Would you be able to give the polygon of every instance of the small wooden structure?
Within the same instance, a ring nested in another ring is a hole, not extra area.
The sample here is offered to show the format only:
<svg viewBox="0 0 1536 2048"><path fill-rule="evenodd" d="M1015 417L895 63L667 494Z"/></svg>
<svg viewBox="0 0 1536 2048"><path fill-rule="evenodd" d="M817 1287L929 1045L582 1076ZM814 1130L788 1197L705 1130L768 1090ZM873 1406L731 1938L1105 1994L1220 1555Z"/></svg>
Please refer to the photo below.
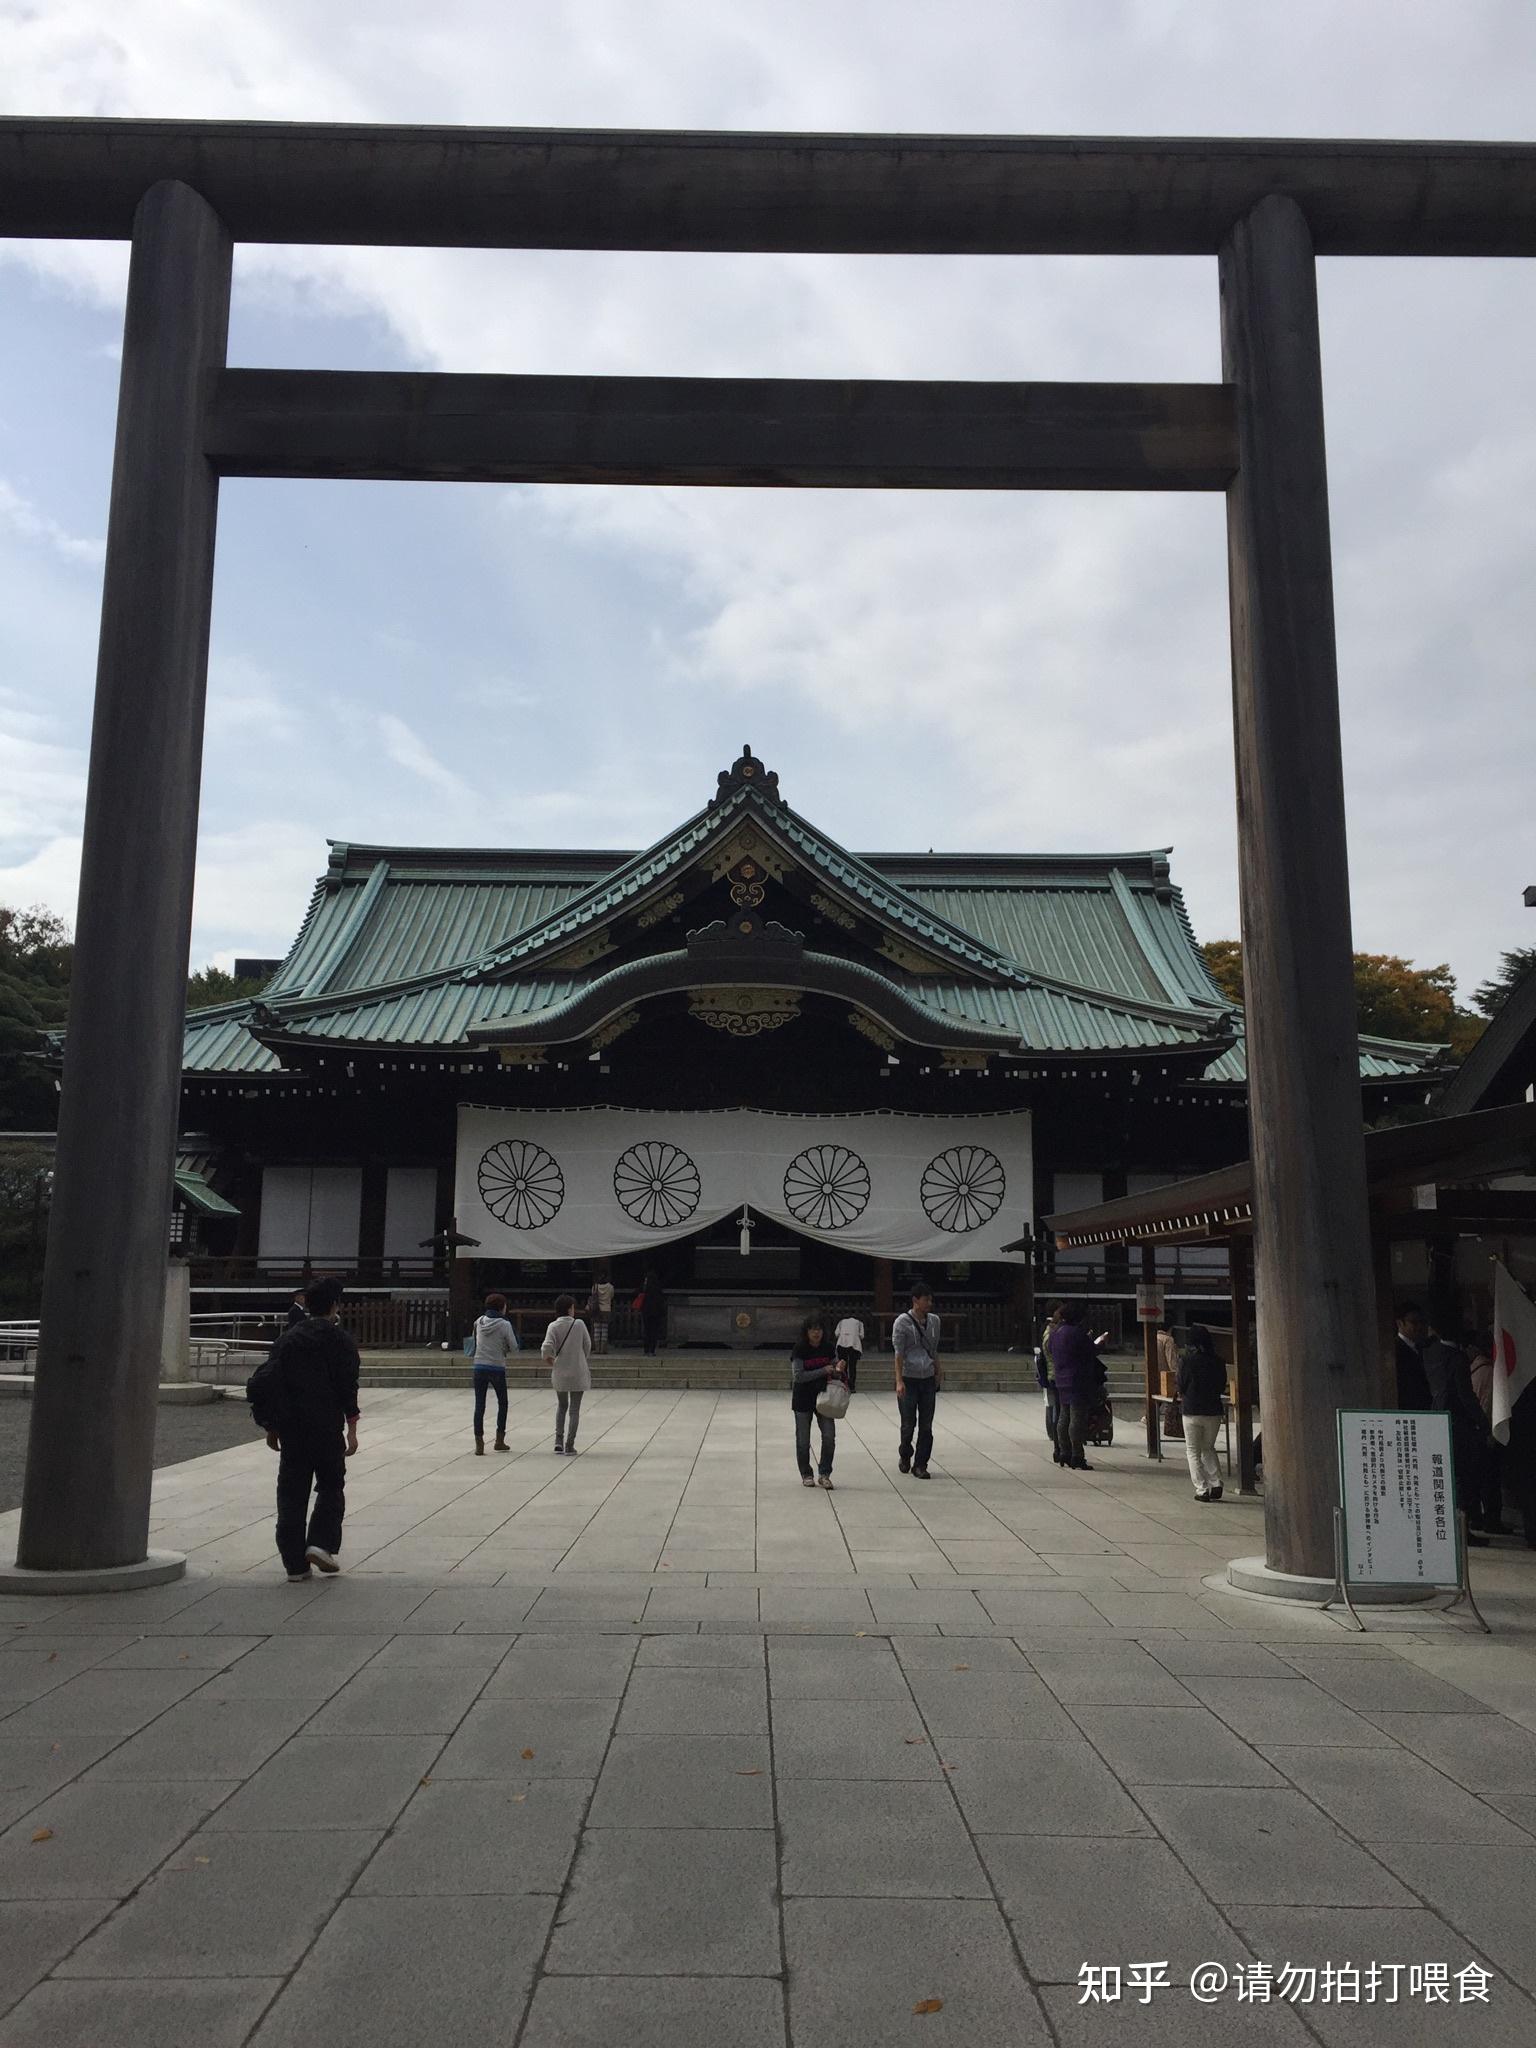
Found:
<svg viewBox="0 0 1536 2048"><path fill-rule="evenodd" d="M1254 1490L1253 1414L1256 1396L1264 1417L1267 1524L1272 1514L1310 1516L1334 1505L1333 1471L1315 1452L1327 1440L1332 1409L1345 1404L1318 1383L1304 1328L1285 1347L1260 1343L1256 1374L1249 1334L1249 1304L1256 1231L1254 1161L1249 1160L1131 1197L1044 1219L1061 1249L1138 1244L1150 1278L1158 1246L1182 1243L1226 1244L1230 1261L1235 1414L1240 1491ZM1364 1133L1363 1145L1370 1209L1375 1305L1373 1341L1355 1377L1366 1381L1366 1406L1395 1407L1391 1245L1405 1239L1433 1243L1488 1231L1536 1233L1536 1213L1529 1196L1487 1188L1487 1181L1536 1169L1536 1103L1525 1102L1459 1116L1430 1119ZM1157 1455L1153 1336L1149 1325L1146 1346L1149 1455Z"/></svg>

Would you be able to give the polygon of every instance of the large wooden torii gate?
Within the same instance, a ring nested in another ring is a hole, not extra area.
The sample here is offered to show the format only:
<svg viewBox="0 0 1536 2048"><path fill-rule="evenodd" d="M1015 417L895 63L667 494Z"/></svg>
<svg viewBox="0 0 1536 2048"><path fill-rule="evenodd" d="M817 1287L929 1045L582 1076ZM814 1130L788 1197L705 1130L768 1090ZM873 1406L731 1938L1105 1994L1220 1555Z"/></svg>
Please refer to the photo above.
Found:
<svg viewBox="0 0 1536 2048"><path fill-rule="evenodd" d="M929 488L1201 489L1226 491L1268 1565L1287 1574L1331 1575L1335 1406L1376 1404L1379 1390L1357 1062L1315 267L1316 255L1536 256L1536 145L681 134L12 119L0 122L0 234L132 241L73 983L18 1566L61 1586L73 1572L133 1577L146 1558L166 1236L175 1152L219 478L228 475ZM224 365L234 241L656 250L1217 255L1224 359L1219 386L404 375L230 370Z"/></svg>

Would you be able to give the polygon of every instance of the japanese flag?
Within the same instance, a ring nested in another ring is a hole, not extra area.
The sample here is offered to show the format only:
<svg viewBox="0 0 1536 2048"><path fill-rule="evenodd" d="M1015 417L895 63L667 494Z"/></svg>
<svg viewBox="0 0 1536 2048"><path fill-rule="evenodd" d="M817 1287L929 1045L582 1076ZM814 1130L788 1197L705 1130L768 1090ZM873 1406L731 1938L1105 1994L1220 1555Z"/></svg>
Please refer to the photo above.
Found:
<svg viewBox="0 0 1536 2048"><path fill-rule="evenodd" d="M1509 1441L1511 1412L1524 1389L1536 1378L1536 1308L1500 1261L1495 1260L1494 1355L1491 1402L1492 1434L1501 1445Z"/></svg>

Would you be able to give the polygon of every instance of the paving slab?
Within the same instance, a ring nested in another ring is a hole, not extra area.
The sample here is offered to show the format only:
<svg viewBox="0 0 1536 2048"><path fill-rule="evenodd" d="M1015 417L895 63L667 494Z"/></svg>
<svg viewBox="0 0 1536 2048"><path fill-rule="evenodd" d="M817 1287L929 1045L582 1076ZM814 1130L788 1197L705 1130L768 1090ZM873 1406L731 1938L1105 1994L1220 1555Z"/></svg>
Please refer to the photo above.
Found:
<svg viewBox="0 0 1536 2048"><path fill-rule="evenodd" d="M820 1632L851 1635L856 1631L875 1628L869 1593L860 1588L819 1588L764 1585L760 1590L760 1619L771 1633Z"/></svg>
<svg viewBox="0 0 1536 2048"><path fill-rule="evenodd" d="M1151 1823L1085 1741L1029 1741L985 1739L946 1742L943 1757L951 1787L972 1831L1089 1837L1150 1835Z"/></svg>
<svg viewBox="0 0 1536 2048"><path fill-rule="evenodd" d="M451 1669L475 1670L488 1678L511 1648L515 1638L511 1634L470 1632L447 1634L430 1633L402 1634L389 1639L370 1661L375 1670L410 1667L441 1671Z"/></svg>
<svg viewBox="0 0 1536 2048"><path fill-rule="evenodd" d="M123 2048L242 2048L253 2025L278 1988L278 1980L256 1978L219 1981L178 1981L136 1984L50 1981L37 1986L5 2020L5 2048L74 2048L111 2041Z"/></svg>
<svg viewBox="0 0 1536 2048"><path fill-rule="evenodd" d="M768 1733L768 1698L765 1674L755 1669L647 1670L632 1673L618 1718L617 1731L620 1735Z"/></svg>
<svg viewBox="0 0 1536 2048"><path fill-rule="evenodd" d="M1342 1658L1335 1652L1290 1649L1286 1659L1305 1676L1344 1705L1363 1713L1390 1711L1484 1715L1492 1711L1484 1702L1401 1658L1381 1659Z"/></svg>
<svg viewBox="0 0 1536 2048"><path fill-rule="evenodd" d="M441 1736L312 1736L301 1734L288 1741L217 1811L208 1824L218 1830L345 1828L387 1829L400 1813L443 1746Z"/></svg>
<svg viewBox="0 0 1536 2048"><path fill-rule="evenodd" d="M1384 1865L1395 1854L1410 1852L1381 1844L1372 1854L1354 1844L1307 1800L1294 1790L1249 1787L1212 1789L1166 1785L1138 1788L1136 1795L1155 1825L1210 1897L1223 1905L1400 1906L1414 1903Z"/></svg>
<svg viewBox="0 0 1536 2048"><path fill-rule="evenodd" d="M49 1693L95 1665L111 1661L114 1646L110 1639L102 1639L78 1638L71 1641L8 1646L0 1654L0 1716Z"/></svg>
<svg viewBox="0 0 1536 2048"><path fill-rule="evenodd" d="M237 1780L252 1772L310 1717L314 1709L310 1700L193 1698L163 1714L156 1722L112 1751L96 1767L96 1775L107 1779L148 1781Z"/></svg>
<svg viewBox="0 0 1536 2048"><path fill-rule="evenodd" d="M831 1911L823 1900L787 1900L784 1909L784 1940L789 1969L790 2034L795 2048L890 2048L890 2043L918 2037L926 2048L1045 2048L1050 2039L1036 1995L1023 1975L1004 1919L993 1901L845 1899ZM939 2000L941 2009L915 2016L915 2007Z"/></svg>
<svg viewBox="0 0 1536 2048"><path fill-rule="evenodd" d="M1010 1631L1043 1627L1076 1627L1106 1629L1111 1626L1105 1614L1082 1593L1045 1587L1025 1590L994 1591L983 1586L978 1591L978 1600L995 1625Z"/></svg>
<svg viewBox="0 0 1536 2048"><path fill-rule="evenodd" d="M439 1586L411 1608L400 1626L404 1635L465 1632L507 1637L513 1635L543 1592L542 1585L498 1585L490 1586L451 1588Z"/></svg>
<svg viewBox="0 0 1536 2048"><path fill-rule="evenodd" d="M473 1669L426 1669L419 1667L368 1668L347 1682L315 1716L309 1731L316 1735L447 1734L464 1718L485 1683L482 1673Z"/></svg>
<svg viewBox="0 0 1536 2048"><path fill-rule="evenodd" d="M1444 1920L1424 1909L1277 1908L1237 1908L1234 1922L1255 1955L1279 1968L1287 1960L1307 1969L1350 1961L1362 1970L1360 2003L1325 2003L1319 1998L1298 2009L1325 2042L1344 2048L1373 2048L1388 2041L1399 2048L1445 2048L1454 2041L1475 2041L1479 2048L1526 2048L1536 2030L1536 2007L1504 1978L1488 1986L1488 2002L1461 2003L1457 1973L1475 1960L1465 1940ZM1447 1965L1450 1981L1450 2006L1412 1995L1409 1971L1428 1962ZM1382 1973L1373 1979L1368 1973L1371 1963Z"/></svg>
<svg viewBox="0 0 1536 2048"><path fill-rule="evenodd" d="M584 1836L546 1959L546 1969L558 1975L772 1975L781 1969L774 1841L770 1834L755 1830L593 1829Z"/></svg>
<svg viewBox="0 0 1536 2048"><path fill-rule="evenodd" d="M636 1670L656 1668L739 1668L764 1669L764 1639L761 1635L739 1636L710 1634L706 1635L649 1635L640 1639L635 1652L634 1665Z"/></svg>
<svg viewBox="0 0 1536 2048"><path fill-rule="evenodd" d="M1196 2001L1187 1989L1177 1987L1155 1993L1150 2004L1141 2004L1139 1994L1111 2003L1081 2004L1079 1990L1051 1985L1041 1994L1060 2048L1232 2048L1234 2038L1253 2048L1303 2048L1312 2038L1298 2013L1285 2005L1249 2003L1237 2008L1233 1992L1212 2005Z"/></svg>
<svg viewBox="0 0 1536 2048"><path fill-rule="evenodd" d="M774 1824L770 1745L765 1735L620 1735L610 1742L588 1821L589 1826L663 1827L770 1827Z"/></svg>
<svg viewBox="0 0 1536 2048"><path fill-rule="evenodd" d="M1536 1944L1532 1940L1532 1900L1536 1898L1536 1844L1463 1845L1380 1844L1375 1853L1451 1926L1508 1978L1528 1991L1536 1991Z"/></svg>
<svg viewBox="0 0 1536 2048"><path fill-rule="evenodd" d="M41 1979L115 1906L115 1898L104 1896L88 1899L0 1900L0 2014L7 2012L30 1986Z"/></svg>
<svg viewBox="0 0 1536 2048"><path fill-rule="evenodd" d="M783 1896L818 1896L833 1901L846 1898L990 1898L990 1886L948 1787L942 1783L796 1781L779 1786L778 1807L783 1859Z"/></svg>
<svg viewBox="0 0 1536 2048"><path fill-rule="evenodd" d="M1083 1962L1167 1959L1176 1978L1210 1957L1230 1958L1235 1947L1230 1929L1163 1842L1148 1838L1093 1840L989 1834L978 1838L981 1854L1009 1920L1026 1967L1036 1982L1076 1983Z"/></svg>
<svg viewBox="0 0 1536 2048"><path fill-rule="evenodd" d="M941 1760L917 1707L909 1702L864 1700L852 1702L790 1701L775 1705L773 1719L774 1760L778 1779L907 1780L939 1777Z"/></svg>
<svg viewBox="0 0 1536 2048"><path fill-rule="evenodd" d="M105 1670L126 1669L187 1669L220 1673L260 1646L262 1638L206 1635L196 1636L142 1636L102 1656L99 1667ZM0 1660L0 1683L3 1683L4 1660Z"/></svg>
<svg viewBox="0 0 1536 2048"><path fill-rule="evenodd" d="M229 1668L220 1671L207 1687L207 1697L221 1700L250 1699L283 1699L310 1700L317 1708L385 1648L391 1638L348 1634L334 1637L267 1637ZM213 1644L229 1639L215 1633L206 1639Z"/></svg>
<svg viewBox="0 0 1536 2048"><path fill-rule="evenodd" d="M58 1790L0 1836L0 1897L14 1899L76 1899L126 1896L185 1839L228 1794L228 1784L190 1786L119 1784L92 1777Z"/></svg>
<svg viewBox="0 0 1536 2048"><path fill-rule="evenodd" d="M116 1671L86 1670L22 1706L15 1707L0 1720L0 1736L11 1741L37 1735L53 1740L67 1733L119 1739L148 1723L201 1686L209 1678L207 1671L182 1668Z"/></svg>
<svg viewBox="0 0 1536 2048"><path fill-rule="evenodd" d="M769 1978L545 1977L538 1986L519 2048L656 2048L785 2048L784 1996L781 1983Z"/></svg>
<svg viewBox="0 0 1536 2048"><path fill-rule="evenodd" d="M306 1835L302 1854L295 1856L292 1837L281 1833L202 1833L191 1836L172 1859L58 1967L67 1977L161 1979L283 1975L294 1969L380 1839L374 1832L321 1831Z"/></svg>
<svg viewBox="0 0 1536 2048"><path fill-rule="evenodd" d="M1145 1648L1175 1677L1218 1676L1245 1677L1285 1677L1293 1668L1279 1652L1261 1644L1211 1635L1187 1638L1171 1635L1155 1639L1147 1638Z"/></svg>
<svg viewBox="0 0 1536 2048"><path fill-rule="evenodd" d="M591 1795L591 1783L581 1780L500 1780L487 1783L440 1779L433 1774L416 1786L407 1807L354 1888L358 1895L386 1894L400 1896L558 1894L569 1871L582 1818Z"/></svg>
<svg viewBox="0 0 1536 2048"><path fill-rule="evenodd" d="M1298 1674L1291 1678L1215 1676L1190 1676L1184 1681L1190 1693L1250 1744L1298 1746L1305 1744L1360 1748L1390 1744L1391 1738L1325 1690Z"/></svg>
<svg viewBox="0 0 1536 2048"><path fill-rule="evenodd" d="M257 2048L421 2048L424 2043L511 2041L521 2016L553 1913L552 1899L514 1896L418 1897L354 1897L344 1900L252 2039Z"/></svg>
<svg viewBox="0 0 1536 2048"><path fill-rule="evenodd" d="M1110 1769L1126 1784L1147 1785L1259 1786L1279 1783L1273 1767L1206 1707L1193 1706L1152 1710L1129 1707L1078 1707L1073 1710L1077 1725L1104 1757Z"/></svg>
<svg viewBox="0 0 1536 2048"><path fill-rule="evenodd" d="M1028 1660L1054 1695L1069 1707L1086 1706L1186 1707L1197 1703L1191 1692L1161 1664L1136 1644L1095 1646L1079 1651L1038 1651Z"/></svg>
<svg viewBox="0 0 1536 2048"><path fill-rule="evenodd" d="M486 1699L470 1709L435 1766L434 1776L497 1779L539 1777L595 1778L601 1766L617 1710L617 1700L580 1698L530 1699L519 1697Z"/></svg>
<svg viewBox="0 0 1536 2048"><path fill-rule="evenodd" d="M840 1701L910 1700L910 1686L888 1643L874 1636L863 1639L808 1635L767 1637L767 1659L770 1689L774 1703L809 1700Z"/></svg>
<svg viewBox="0 0 1536 2048"><path fill-rule="evenodd" d="M624 1692L637 1652L632 1638L584 1634L567 1636L520 1636L484 1691L484 1700L581 1698L618 1699Z"/></svg>
<svg viewBox="0 0 1536 2048"><path fill-rule="evenodd" d="M1515 1725L1501 1715L1486 1716L1373 1710L1369 1716L1378 1728L1464 1787L1473 1791L1524 1792L1536 1784L1536 1732Z"/></svg>
<svg viewBox="0 0 1536 2048"><path fill-rule="evenodd" d="M1037 1675L1027 1667L1023 1672L976 1669L960 1672L914 1671L910 1680L913 1694L935 1741L943 1747L957 1740L989 1737L1039 1741L1071 1740L1078 1732L1074 1717L1066 1712Z"/></svg>
<svg viewBox="0 0 1536 2048"><path fill-rule="evenodd" d="M1341 1827L1362 1842L1475 1843L1520 1843L1523 1831L1495 1808L1419 1759L1397 1748L1351 1749L1265 1747L1264 1755Z"/></svg>

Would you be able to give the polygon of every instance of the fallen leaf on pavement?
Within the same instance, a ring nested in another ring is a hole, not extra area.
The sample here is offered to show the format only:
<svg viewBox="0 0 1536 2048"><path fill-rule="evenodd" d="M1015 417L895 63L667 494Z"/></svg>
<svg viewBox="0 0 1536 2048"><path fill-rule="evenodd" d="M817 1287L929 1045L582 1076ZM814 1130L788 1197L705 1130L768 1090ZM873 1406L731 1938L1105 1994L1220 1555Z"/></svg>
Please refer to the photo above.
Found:
<svg viewBox="0 0 1536 2048"><path fill-rule="evenodd" d="M59 1653L56 1650L49 1653L46 1661L57 1661Z"/></svg>
<svg viewBox="0 0 1536 2048"><path fill-rule="evenodd" d="M953 1666L952 1669L957 1672L969 1671L970 1667L967 1663L961 1663Z"/></svg>
<svg viewBox="0 0 1536 2048"><path fill-rule="evenodd" d="M763 1775L760 1768L755 1769L740 1769L735 1772L736 1775L747 1776L752 1776Z"/></svg>
<svg viewBox="0 0 1536 2048"><path fill-rule="evenodd" d="M207 1866L210 1862L210 1858L206 1856L194 1856L193 1861L194 1865L201 1866Z"/></svg>
<svg viewBox="0 0 1536 2048"><path fill-rule="evenodd" d="M861 1630L854 1632L855 1639L863 1639L867 1637L868 1632Z"/></svg>
<svg viewBox="0 0 1536 2048"><path fill-rule="evenodd" d="M420 1785L424 1787L429 1785L433 1782L430 1773L423 1776L419 1781Z"/></svg>
<svg viewBox="0 0 1536 2048"><path fill-rule="evenodd" d="M523 1760L532 1760L535 1755L535 1751L531 1748L524 1748L521 1752L521 1756Z"/></svg>
<svg viewBox="0 0 1536 2048"><path fill-rule="evenodd" d="M921 2000L914 2005L913 2010L914 2015L929 2015L942 2010L944 2001L940 1998L931 1998Z"/></svg>
<svg viewBox="0 0 1536 2048"><path fill-rule="evenodd" d="M50 1828L43 1827L32 1833L31 1840L33 1844L38 1844L52 1839L54 1831Z"/></svg>

